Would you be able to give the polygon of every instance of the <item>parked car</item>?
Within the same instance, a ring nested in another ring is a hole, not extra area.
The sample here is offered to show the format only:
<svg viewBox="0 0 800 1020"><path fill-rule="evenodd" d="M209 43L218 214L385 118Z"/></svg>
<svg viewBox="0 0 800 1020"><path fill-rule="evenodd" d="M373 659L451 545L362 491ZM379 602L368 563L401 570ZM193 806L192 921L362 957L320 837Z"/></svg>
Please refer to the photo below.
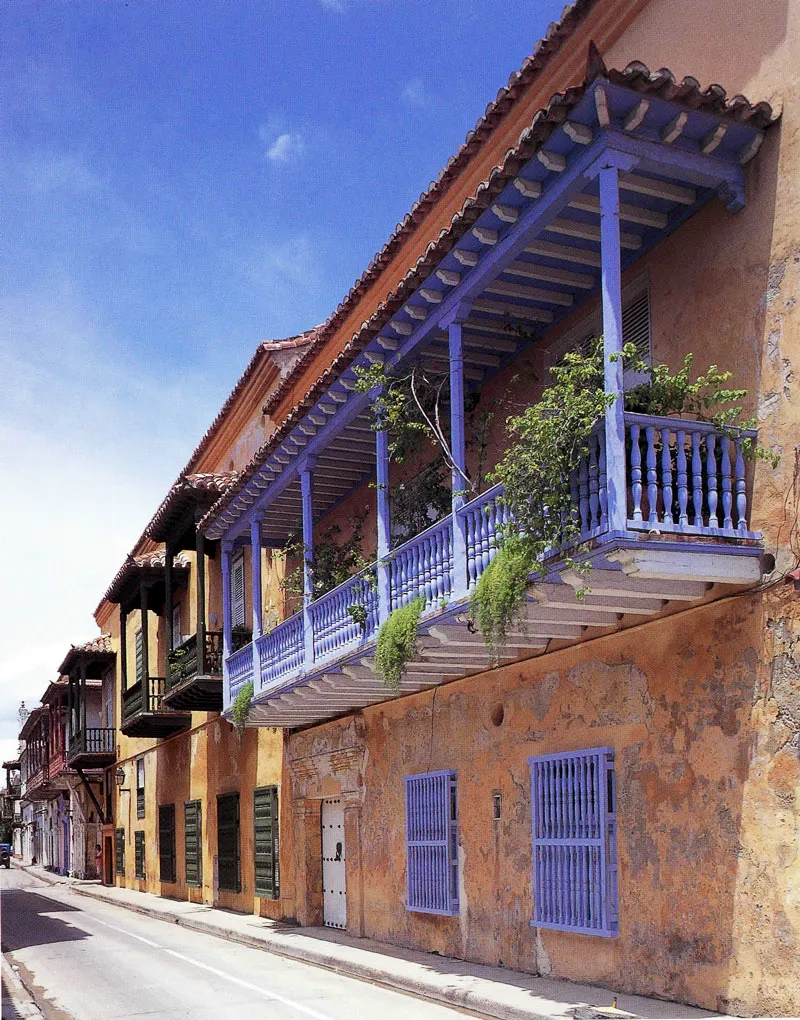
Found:
<svg viewBox="0 0 800 1020"><path fill-rule="evenodd" d="M11 857L11 844L0 844L0 865L10 869Z"/></svg>

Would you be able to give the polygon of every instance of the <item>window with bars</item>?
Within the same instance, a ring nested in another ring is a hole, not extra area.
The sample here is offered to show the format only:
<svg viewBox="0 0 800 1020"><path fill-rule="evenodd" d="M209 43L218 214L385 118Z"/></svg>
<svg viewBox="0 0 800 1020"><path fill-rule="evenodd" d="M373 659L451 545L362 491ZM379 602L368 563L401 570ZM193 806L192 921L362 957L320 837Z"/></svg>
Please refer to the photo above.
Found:
<svg viewBox="0 0 800 1020"><path fill-rule="evenodd" d="M239 553L233 560L231 568L231 627L242 627L245 623L245 575L243 554Z"/></svg>
<svg viewBox="0 0 800 1020"><path fill-rule="evenodd" d="M198 888L202 886L202 814L201 803L198 799L184 803L184 841L185 863L185 879L187 887Z"/></svg>
<svg viewBox="0 0 800 1020"><path fill-rule="evenodd" d="M255 891L256 895L275 899L279 898L279 831L278 808L278 790L276 786L271 786L254 790L254 847Z"/></svg>
<svg viewBox="0 0 800 1020"><path fill-rule="evenodd" d="M220 890L241 892L240 856L239 793L233 794L217 795L217 829L218 877Z"/></svg>
<svg viewBox="0 0 800 1020"><path fill-rule="evenodd" d="M125 831L122 827L115 830L115 870L117 876L124 876L125 872Z"/></svg>
<svg viewBox="0 0 800 1020"><path fill-rule="evenodd" d="M623 291L622 323L623 343L634 343L642 360L648 363L652 363L649 289L646 278L634 282ZM578 351L587 355L602 335L602 315L598 311L565 336L557 346L557 362L561 362L565 353L569 351ZM625 370L623 376L623 384L626 391L646 381L647 377L641 373Z"/></svg>
<svg viewBox="0 0 800 1020"><path fill-rule="evenodd" d="M458 841L456 771L444 770L405 777L407 872L407 910L452 915L459 914Z"/></svg>
<svg viewBox="0 0 800 1020"><path fill-rule="evenodd" d="M618 917L614 751L607 747L530 758L532 802L534 911L533 926L606 936L618 935Z"/></svg>
<svg viewBox="0 0 800 1020"><path fill-rule="evenodd" d="M139 683L142 681L144 673L144 657L143 634L141 629L137 629L135 633L135 674L136 682Z"/></svg>
<svg viewBox="0 0 800 1020"><path fill-rule="evenodd" d="M137 819L141 819L145 817L145 763L143 758L136 759L136 805Z"/></svg>
<svg viewBox="0 0 800 1020"><path fill-rule="evenodd" d="M176 879L175 809L174 804L159 805L158 831L159 849L159 878L162 883L174 883Z"/></svg>
<svg viewBox="0 0 800 1020"><path fill-rule="evenodd" d="M146 876L145 869L145 833L142 829L134 831L135 843L135 878L144 880Z"/></svg>

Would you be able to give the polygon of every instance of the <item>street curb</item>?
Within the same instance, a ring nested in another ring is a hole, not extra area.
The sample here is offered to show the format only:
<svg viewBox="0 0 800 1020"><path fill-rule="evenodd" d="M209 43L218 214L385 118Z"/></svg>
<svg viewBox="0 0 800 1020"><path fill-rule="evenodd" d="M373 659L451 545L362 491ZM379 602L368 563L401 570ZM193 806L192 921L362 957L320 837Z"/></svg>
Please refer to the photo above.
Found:
<svg viewBox="0 0 800 1020"><path fill-rule="evenodd" d="M43 1014L32 997L4 953L0 962L3 982L7 993L17 1014L24 1020L43 1020Z"/></svg>

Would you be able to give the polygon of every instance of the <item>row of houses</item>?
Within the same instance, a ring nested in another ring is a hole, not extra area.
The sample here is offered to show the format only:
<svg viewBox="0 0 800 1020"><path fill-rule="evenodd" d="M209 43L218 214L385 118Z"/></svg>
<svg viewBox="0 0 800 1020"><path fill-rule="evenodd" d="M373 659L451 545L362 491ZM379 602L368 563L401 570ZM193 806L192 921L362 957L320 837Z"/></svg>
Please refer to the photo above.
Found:
<svg viewBox="0 0 800 1020"><path fill-rule="evenodd" d="M800 706L797 607L797 402L792 369L798 348L800 3L677 3L673 0L577 0L550 29L324 325L291 339L262 343L96 607L100 636L71 648L22 730L22 853L54 868L159 895L364 935L402 946L741 1013L800 1011L797 941L800 937ZM573 477L577 546L550 551L500 649L488 649L470 610L470 597L496 553L504 519L503 489L485 478L509 445L504 419L537 401L552 366L595 339L603 342L606 393L620 396L630 383L614 354L630 341L649 362L730 369L758 423L758 441L780 461L744 459L744 437L691 415L639 413L614 400ZM430 448L400 461L360 380L377 364L394 380L416 372L441 394L447 456L440 471ZM413 604L418 634L395 688L376 669L377 635ZM590 574L575 573L576 550Z"/></svg>

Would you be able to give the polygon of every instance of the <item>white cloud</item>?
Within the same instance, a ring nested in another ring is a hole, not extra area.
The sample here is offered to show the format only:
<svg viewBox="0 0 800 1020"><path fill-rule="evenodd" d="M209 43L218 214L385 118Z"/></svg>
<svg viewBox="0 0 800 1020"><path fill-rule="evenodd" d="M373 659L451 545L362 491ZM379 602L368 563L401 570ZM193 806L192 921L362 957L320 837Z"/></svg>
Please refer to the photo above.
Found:
<svg viewBox="0 0 800 1020"><path fill-rule="evenodd" d="M280 134L268 144L266 155L269 160L274 163L286 163L300 157L304 150L304 141L302 135L285 132Z"/></svg>
<svg viewBox="0 0 800 1020"><path fill-rule="evenodd" d="M431 108L435 103L435 98L422 79L418 78L408 81L401 92L400 99L403 104L409 107L418 108Z"/></svg>

